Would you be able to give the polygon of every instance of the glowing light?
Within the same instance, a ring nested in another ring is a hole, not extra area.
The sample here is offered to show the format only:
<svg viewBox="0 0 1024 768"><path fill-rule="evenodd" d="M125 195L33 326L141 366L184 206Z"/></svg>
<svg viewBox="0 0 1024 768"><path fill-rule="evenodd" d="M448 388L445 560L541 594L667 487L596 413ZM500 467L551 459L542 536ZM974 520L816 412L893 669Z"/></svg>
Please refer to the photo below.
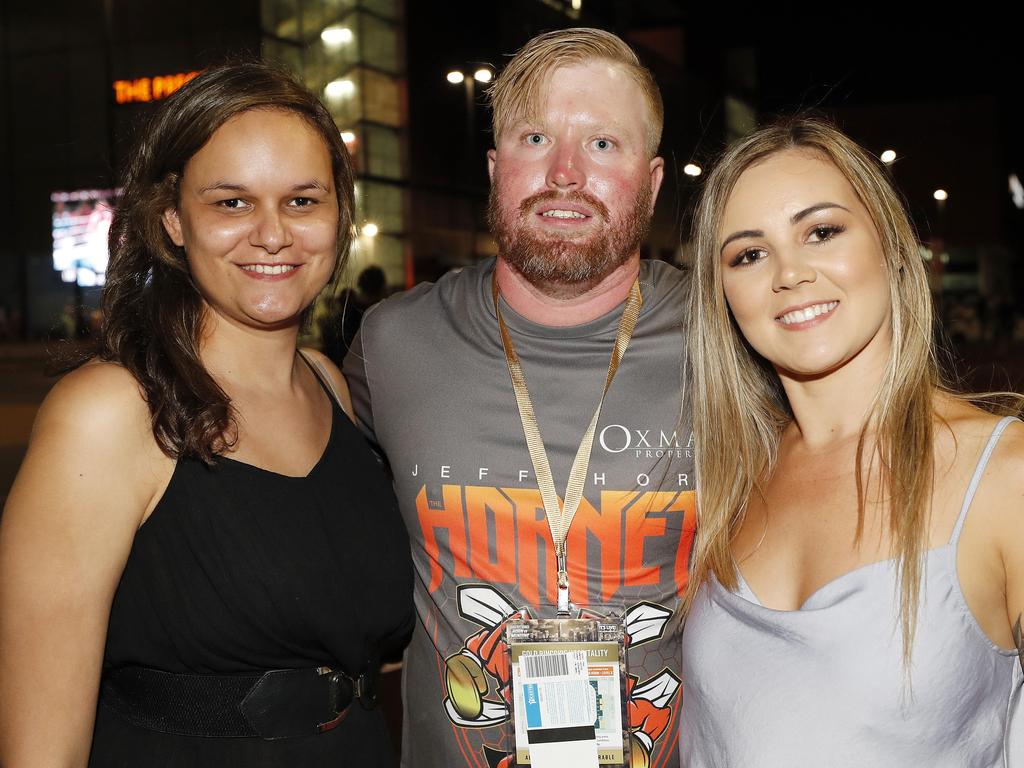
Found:
<svg viewBox="0 0 1024 768"><path fill-rule="evenodd" d="M366 223L362 228L362 235L370 238L374 237L378 234L379 230L378 226L373 223Z"/></svg>
<svg viewBox="0 0 1024 768"><path fill-rule="evenodd" d="M895 151L891 149L887 149L881 153L880 158L882 162L886 164L890 164L896 160L897 156Z"/></svg>
<svg viewBox="0 0 1024 768"><path fill-rule="evenodd" d="M353 33L350 28L339 26L331 26L326 28L322 31L320 36L322 41L326 44L332 46L340 46L349 43L353 40Z"/></svg>
<svg viewBox="0 0 1024 768"><path fill-rule="evenodd" d="M86 287L93 287L97 286L97 274L92 270L86 267L79 267L77 270L77 281L79 286Z"/></svg>
<svg viewBox="0 0 1024 768"><path fill-rule="evenodd" d="M346 145L354 143L356 140L356 134L351 131L342 131L340 135L342 140Z"/></svg>
<svg viewBox="0 0 1024 768"><path fill-rule="evenodd" d="M148 102L168 97L187 82L198 75L198 71L150 77L144 77L131 80L118 80L113 83L116 103L121 104L140 102Z"/></svg>
<svg viewBox="0 0 1024 768"><path fill-rule="evenodd" d="M700 176L702 172L702 168L694 163L689 163L685 165L683 170L685 174L689 176L694 177Z"/></svg>
<svg viewBox="0 0 1024 768"><path fill-rule="evenodd" d="M453 70L448 73L446 77L448 82L454 85L462 83L465 79L465 75L461 71Z"/></svg>
<svg viewBox="0 0 1024 768"><path fill-rule="evenodd" d="M948 198L948 194L946 190L942 189L936 189L933 193L934 199L938 201L946 201Z"/></svg>
<svg viewBox="0 0 1024 768"><path fill-rule="evenodd" d="M77 269L73 267L61 270L61 280L66 283L73 283L77 281Z"/></svg>
<svg viewBox="0 0 1024 768"><path fill-rule="evenodd" d="M325 95L330 98L340 98L352 95L355 90L355 85L353 81L348 79L337 79L330 82L325 86L324 91Z"/></svg>
<svg viewBox="0 0 1024 768"><path fill-rule="evenodd" d="M1024 209L1024 186L1016 174L1009 175L1009 188L1013 203L1018 209Z"/></svg>
<svg viewBox="0 0 1024 768"><path fill-rule="evenodd" d="M571 6L573 10L577 11L581 10L582 6L582 0L571 0Z"/></svg>
<svg viewBox="0 0 1024 768"><path fill-rule="evenodd" d="M479 68L474 73L474 79L481 83L487 83L491 81L493 74L488 68Z"/></svg>

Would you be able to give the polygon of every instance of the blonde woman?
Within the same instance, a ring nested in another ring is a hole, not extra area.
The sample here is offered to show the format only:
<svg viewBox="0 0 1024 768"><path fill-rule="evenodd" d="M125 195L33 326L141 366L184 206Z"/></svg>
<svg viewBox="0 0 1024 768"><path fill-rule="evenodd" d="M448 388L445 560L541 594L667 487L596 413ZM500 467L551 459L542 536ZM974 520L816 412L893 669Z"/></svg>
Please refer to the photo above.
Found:
<svg viewBox="0 0 1024 768"><path fill-rule="evenodd" d="M1012 417L981 410L941 386L932 343L932 310L925 269L907 216L881 165L833 126L811 120L789 120L763 128L731 147L709 178L695 218L696 254L689 314L699 330L691 336L699 520L683 645L684 715L679 747L683 766L1002 766L1022 675L1016 649L1024 594L1024 427Z"/></svg>

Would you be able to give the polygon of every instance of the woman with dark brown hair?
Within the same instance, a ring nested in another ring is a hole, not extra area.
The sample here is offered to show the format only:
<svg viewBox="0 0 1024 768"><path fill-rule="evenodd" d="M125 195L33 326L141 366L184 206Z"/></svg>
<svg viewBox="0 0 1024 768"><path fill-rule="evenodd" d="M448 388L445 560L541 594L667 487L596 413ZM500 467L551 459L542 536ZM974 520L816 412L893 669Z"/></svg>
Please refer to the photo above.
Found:
<svg viewBox="0 0 1024 768"><path fill-rule="evenodd" d="M111 255L98 351L57 384L39 412L26 458L13 487L0 526L0 765L9 766L383 765L392 762L383 720L373 709L373 682L382 658L398 652L411 624L411 572L407 540L384 472L349 419L347 390L338 370L318 352L296 350L297 335L315 298L339 269L352 237L353 169L337 128L323 106L291 77L261 63L212 68L186 85L160 108L132 152L110 237Z"/></svg>

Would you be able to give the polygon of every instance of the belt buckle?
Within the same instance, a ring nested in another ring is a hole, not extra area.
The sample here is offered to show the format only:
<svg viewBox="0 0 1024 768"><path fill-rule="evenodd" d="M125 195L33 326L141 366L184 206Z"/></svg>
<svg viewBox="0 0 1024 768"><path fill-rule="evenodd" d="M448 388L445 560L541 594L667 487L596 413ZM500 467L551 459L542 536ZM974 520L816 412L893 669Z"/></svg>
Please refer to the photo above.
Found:
<svg viewBox="0 0 1024 768"><path fill-rule="evenodd" d="M375 708L377 704L377 696L374 683L376 677L370 677L368 672L362 672L354 682L354 696L359 702L361 707L365 710L371 710Z"/></svg>
<svg viewBox="0 0 1024 768"><path fill-rule="evenodd" d="M342 672L325 666L317 668L318 674L328 677L328 688L330 699L330 710L337 715L333 719L317 725L317 732L321 733L331 730L341 723L347 715L352 701L354 688L350 679Z"/></svg>

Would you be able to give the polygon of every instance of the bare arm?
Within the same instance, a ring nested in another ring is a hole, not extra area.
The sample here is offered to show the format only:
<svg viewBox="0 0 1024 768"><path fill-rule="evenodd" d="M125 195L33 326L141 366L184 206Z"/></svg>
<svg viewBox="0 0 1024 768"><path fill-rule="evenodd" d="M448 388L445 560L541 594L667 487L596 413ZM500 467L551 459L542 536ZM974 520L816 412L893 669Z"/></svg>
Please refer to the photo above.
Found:
<svg viewBox="0 0 1024 768"><path fill-rule="evenodd" d="M1014 645L1017 649L1024 668L1024 644L1021 637L1024 620L1024 424L1011 424L1003 435L989 465L995 465L986 481L992 480L990 499L997 509L1000 533L998 538L1001 557L1006 577L1006 613Z"/></svg>
<svg viewBox="0 0 1024 768"><path fill-rule="evenodd" d="M136 531L168 481L174 463L160 453L150 432L148 411L132 377L120 367L103 363L87 365L60 381L44 403L36 420L27 453L0 520L0 764L7 768L26 766L85 766L88 759L110 606Z"/></svg>

